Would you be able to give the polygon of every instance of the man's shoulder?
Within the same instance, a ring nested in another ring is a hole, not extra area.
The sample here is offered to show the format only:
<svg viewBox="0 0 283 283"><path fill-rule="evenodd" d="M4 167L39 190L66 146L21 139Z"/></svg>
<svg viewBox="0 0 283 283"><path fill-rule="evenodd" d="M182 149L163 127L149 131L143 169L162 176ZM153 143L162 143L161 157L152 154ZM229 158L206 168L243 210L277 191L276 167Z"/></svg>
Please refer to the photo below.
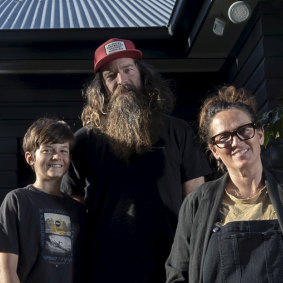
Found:
<svg viewBox="0 0 283 283"><path fill-rule="evenodd" d="M86 137L89 136L91 131L87 128L86 127L82 127L78 129L75 133L76 138L82 137Z"/></svg>
<svg viewBox="0 0 283 283"><path fill-rule="evenodd" d="M85 127L84 127L79 129L79 130L75 132L76 142L73 154L73 158L76 154L79 158L81 157L79 156L82 152L83 153L91 154L89 153L97 150L104 146L105 146L105 138L98 129L89 129Z"/></svg>
<svg viewBox="0 0 283 283"><path fill-rule="evenodd" d="M80 202L81 201L76 200L70 196L66 194L63 195L63 196L68 202L70 206L74 207L74 209L81 211L85 211L85 205Z"/></svg>
<svg viewBox="0 0 283 283"><path fill-rule="evenodd" d="M189 125L189 123L182 119L181 118L177 118L177 117L165 114L163 114L162 117L163 122L165 123L177 125L188 127Z"/></svg>
<svg viewBox="0 0 283 283"><path fill-rule="evenodd" d="M75 132L76 141L79 142L84 142L88 140L92 140L94 139L96 140L100 138L101 140L103 137L103 136L99 130L100 129L88 129L87 127L83 127L79 129Z"/></svg>
<svg viewBox="0 0 283 283"><path fill-rule="evenodd" d="M161 129L161 136L168 136L173 137L179 140L186 140L187 138L191 138L191 139L195 137L195 133L194 130L189 123L179 118L172 116L167 115L163 115Z"/></svg>
<svg viewBox="0 0 283 283"><path fill-rule="evenodd" d="M168 115L163 115L162 118L162 124L164 128L167 128L177 132L182 131L180 132L184 131L185 132L189 130L189 131L193 131L191 125L186 121L182 119L178 118L174 116Z"/></svg>

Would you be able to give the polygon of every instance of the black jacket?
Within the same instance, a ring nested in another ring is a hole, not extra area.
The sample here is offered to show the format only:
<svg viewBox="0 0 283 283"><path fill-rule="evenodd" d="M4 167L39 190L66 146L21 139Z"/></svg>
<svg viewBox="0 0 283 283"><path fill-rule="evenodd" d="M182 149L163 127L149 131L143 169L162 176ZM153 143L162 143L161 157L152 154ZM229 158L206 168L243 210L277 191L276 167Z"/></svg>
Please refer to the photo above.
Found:
<svg viewBox="0 0 283 283"><path fill-rule="evenodd" d="M219 217L219 210L225 190L226 183L229 176L226 172L224 176L214 181L208 182L204 184L190 194L184 201L180 210L178 226L176 232L174 242L172 246L171 252L166 262L167 283L172 282L189 282L191 283L202 282L202 274L204 258L212 230ZM264 169L264 175L267 188L271 201L277 214L279 223L283 232L283 177L279 180L274 178L272 174Z"/></svg>

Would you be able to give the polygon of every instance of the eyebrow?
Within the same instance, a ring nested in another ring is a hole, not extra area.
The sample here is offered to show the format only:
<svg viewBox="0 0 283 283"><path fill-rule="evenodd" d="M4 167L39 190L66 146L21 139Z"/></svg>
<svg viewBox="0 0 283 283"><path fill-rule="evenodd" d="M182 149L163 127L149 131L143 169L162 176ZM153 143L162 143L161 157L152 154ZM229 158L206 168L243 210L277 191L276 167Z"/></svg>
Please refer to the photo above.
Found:
<svg viewBox="0 0 283 283"><path fill-rule="evenodd" d="M134 68L135 64L134 63L130 63L121 67L124 68L125 68L133 66Z"/></svg>
<svg viewBox="0 0 283 283"><path fill-rule="evenodd" d="M40 146L45 147L51 148L52 146L52 144L43 144ZM67 145L62 145L63 148L66 148L64 147L68 148L69 147L68 143ZM53 142L53 144L54 144L54 143ZM60 144L60 143L59 142L59 144Z"/></svg>
<svg viewBox="0 0 283 283"><path fill-rule="evenodd" d="M133 67L137 64L133 63L131 63L121 66L121 70L122 69L130 67ZM116 72L112 69L113 70L109 69L111 70L106 70L102 72L106 74L104 75L109 75L107 74L112 73Z"/></svg>
<svg viewBox="0 0 283 283"><path fill-rule="evenodd" d="M250 123L246 123L244 124L239 126L233 130L231 131L225 130L227 131L220 132L219 134L213 135L215 136L225 133L232 133L236 131L243 126L246 126L250 124L253 124L253 122L248 122Z"/></svg>
<svg viewBox="0 0 283 283"><path fill-rule="evenodd" d="M63 148L69 148L69 146L68 145L64 145L64 146L61 147Z"/></svg>

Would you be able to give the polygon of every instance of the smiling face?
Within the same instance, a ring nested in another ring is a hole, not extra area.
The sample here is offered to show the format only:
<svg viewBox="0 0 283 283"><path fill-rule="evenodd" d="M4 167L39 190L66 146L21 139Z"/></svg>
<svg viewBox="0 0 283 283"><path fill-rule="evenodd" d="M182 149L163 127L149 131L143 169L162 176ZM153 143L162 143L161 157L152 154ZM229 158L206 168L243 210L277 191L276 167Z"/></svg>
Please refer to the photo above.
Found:
<svg viewBox="0 0 283 283"><path fill-rule="evenodd" d="M69 144L70 143L66 142L61 144L53 144L49 143L40 145L40 146L35 152L34 157L30 152L26 152L25 156L27 163L33 167L36 175L36 183L41 184L46 181L61 181L62 177L67 171L69 167L70 163L70 155Z"/></svg>
<svg viewBox="0 0 283 283"><path fill-rule="evenodd" d="M114 60L104 66L102 70L102 76L106 87L109 94L111 95L114 93L118 86L125 85L132 85L137 89L141 89L141 77L139 69L135 63L134 59L130 58L120 58L115 60Z"/></svg>
<svg viewBox="0 0 283 283"><path fill-rule="evenodd" d="M253 168L260 168L261 164L260 153L260 147L264 141L264 134L263 129L256 129L254 137L248 140L242 141L235 135L232 137L232 141L231 145L225 148L219 148L215 145L210 144L209 147L213 154L216 159L220 159L224 163L227 168L229 172L234 171L240 171ZM231 109L229 110L223 111L216 114L213 118L210 125L210 136L212 137L221 133L226 132L232 132L241 126L252 122L250 116L246 112L236 109Z"/></svg>

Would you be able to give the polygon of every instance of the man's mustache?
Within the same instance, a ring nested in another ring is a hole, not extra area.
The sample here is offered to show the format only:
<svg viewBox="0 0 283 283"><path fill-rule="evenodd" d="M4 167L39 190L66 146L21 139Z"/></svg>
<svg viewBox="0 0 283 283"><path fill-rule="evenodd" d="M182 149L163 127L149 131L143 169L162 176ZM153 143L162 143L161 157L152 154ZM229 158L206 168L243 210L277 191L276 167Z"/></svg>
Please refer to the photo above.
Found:
<svg viewBox="0 0 283 283"><path fill-rule="evenodd" d="M136 87L130 84L122 84L124 85L120 85L115 89L114 94L114 96L121 94L123 94L125 92L130 92L128 91L136 92L137 92L137 91Z"/></svg>

